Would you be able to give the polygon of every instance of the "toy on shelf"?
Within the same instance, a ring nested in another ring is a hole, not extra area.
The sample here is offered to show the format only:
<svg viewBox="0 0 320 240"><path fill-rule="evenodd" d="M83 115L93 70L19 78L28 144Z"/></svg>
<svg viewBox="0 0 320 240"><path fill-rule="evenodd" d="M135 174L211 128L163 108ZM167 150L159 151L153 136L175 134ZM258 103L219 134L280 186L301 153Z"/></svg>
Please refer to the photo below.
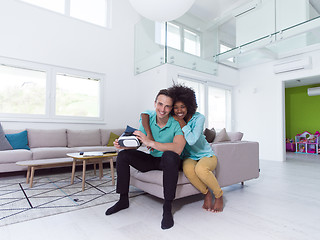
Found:
<svg viewBox="0 0 320 240"><path fill-rule="evenodd" d="M312 134L306 131L301 134L297 134L296 138L295 136L296 144L296 152L299 153L320 154L319 146L319 142L320 134L318 130L315 134Z"/></svg>
<svg viewBox="0 0 320 240"><path fill-rule="evenodd" d="M293 152L297 151L296 150L296 145L293 139L286 139L286 151Z"/></svg>

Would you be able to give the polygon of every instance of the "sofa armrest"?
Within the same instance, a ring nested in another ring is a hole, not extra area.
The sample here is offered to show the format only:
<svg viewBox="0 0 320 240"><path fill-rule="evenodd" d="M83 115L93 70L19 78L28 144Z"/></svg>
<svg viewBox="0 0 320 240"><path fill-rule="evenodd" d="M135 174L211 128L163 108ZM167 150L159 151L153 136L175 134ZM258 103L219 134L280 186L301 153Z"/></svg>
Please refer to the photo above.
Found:
<svg viewBox="0 0 320 240"><path fill-rule="evenodd" d="M218 162L215 172L218 181L221 187L229 186L230 185L248 180L259 177L259 146L258 142L238 141L240 142L228 142L213 144L211 145L216 156L217 156Z"/></svg>

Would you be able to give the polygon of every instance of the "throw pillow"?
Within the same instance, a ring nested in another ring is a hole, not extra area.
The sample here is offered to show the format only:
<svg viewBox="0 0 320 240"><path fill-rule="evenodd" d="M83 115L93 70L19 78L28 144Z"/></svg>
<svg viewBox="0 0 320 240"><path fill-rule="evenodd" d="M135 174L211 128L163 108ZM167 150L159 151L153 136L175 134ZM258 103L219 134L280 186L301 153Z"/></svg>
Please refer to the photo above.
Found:
<svg viewBox="0 0 320 240"><path fill-rule="evenodd" d="M19 133L13 134L7 134L5 135L9 142L13 148L14 149L26 149L30 150L29 146L28 145L27 131L26 130L24 131Z"/></svg>
<svg viewBox="0 0 320 240"><path fill-rule="evenodd" d="M216 136L216 132L214 128L211 129L211 130L207 128L204 130L204 134L206 139L208 143L212 143L214 140Z"/></svg>
<svg viewBox="0 0 320 240"><path fill-rule="evenodd" d="M217 135L214 140L214 143L222 142L226 141L230 141L230 139L227 133L225 128L223 128Z"/></svg>
<svg viewBox="0 0 320 240"><path fill-rule="evenodd" d="M227 133L229 137L232 142L237 141L241 141L242 137L243 137L243 133L241 132L229 132Z"/></svg>
<svg viewBox="0 0 320 240"><path fill-rule="evenodd" d="M0 151L6 150L10 150L14 149L12 147L5 136L5 134L2 127L1 122L0 124Z"/></svg>
<svg viewBox="0 0 320 240"><path fill-rule="evenodd" d="M113 142L116 141L114 140L120 137L120 136L112 132L110 134L109 140L107 144L107 146L113 146Z"/></svg>

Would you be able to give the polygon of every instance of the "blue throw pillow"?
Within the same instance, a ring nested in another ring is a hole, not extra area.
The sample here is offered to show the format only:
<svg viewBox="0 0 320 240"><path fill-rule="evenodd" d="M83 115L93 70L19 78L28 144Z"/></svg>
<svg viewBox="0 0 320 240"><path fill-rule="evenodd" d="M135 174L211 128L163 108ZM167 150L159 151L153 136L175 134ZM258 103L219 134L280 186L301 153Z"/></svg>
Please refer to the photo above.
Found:
<svg viewBox="0 0 320 240"><path fill-rule="evenodd" d="M26 149L30 150L30 149L28 145L27 131L26 130L24 131L19 133L13 134L7 134L5 135L13 149Z"/></svg>

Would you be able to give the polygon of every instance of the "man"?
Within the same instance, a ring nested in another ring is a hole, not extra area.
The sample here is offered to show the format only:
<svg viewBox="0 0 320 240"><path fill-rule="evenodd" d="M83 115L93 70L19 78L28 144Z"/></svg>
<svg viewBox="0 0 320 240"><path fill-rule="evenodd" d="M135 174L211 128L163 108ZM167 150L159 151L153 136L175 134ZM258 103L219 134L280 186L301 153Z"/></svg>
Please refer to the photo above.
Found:
<svg viewBox="0 0 320 240"><path fill-rule="evenodd" d="M150 127L154 141L146 136L146 132L142 125L140 125L139 130L134 132L137 138L148 147L152 149L151 153L149 154L133 149L129 149L127 148L119 153L117 159L117 185L116 190L120 195L119 201L113 206L106 211L106 215L110 215L124 209L129 208L129 200L128 196L130 177L130 165L140 171L145 172L153 170L163 170L164 201L163 210L163 218L161 222L161 228L166 229L171 228L174 224L172 213L172 201L174 201L180 164L180 155L183 150L186 143L182 131L178 122L174 120L172 116L169 115L173 106L173 99L169 92L165 88L157 94L155 102L155 114L150 115ZM119 149L123 149L118 143L117 139L114 144L114 146Z"/></svg>

